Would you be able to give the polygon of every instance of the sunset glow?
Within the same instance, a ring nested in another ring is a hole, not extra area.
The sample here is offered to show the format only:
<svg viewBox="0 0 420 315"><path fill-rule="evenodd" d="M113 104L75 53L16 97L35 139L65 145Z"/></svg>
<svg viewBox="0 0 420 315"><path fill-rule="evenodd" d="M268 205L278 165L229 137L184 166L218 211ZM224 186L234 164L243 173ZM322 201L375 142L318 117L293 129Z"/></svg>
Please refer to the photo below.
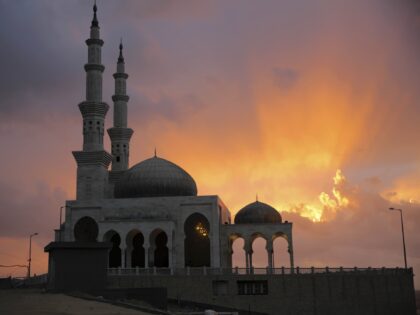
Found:
<svg viewBox="0 0 420 315"><path fill-rule="evenodd" d="M123 35L130 100L128 104L129 125L134 131L131 143L130 166L152 156L156 147L158 156L182 166L196 181L199 195L219 195L233 215L257 197L279 210L283 219L293 222L296 265L367 266L396 266L402 264L399 220L386 209L396 205L404 209L409 263L418 271L420 267L420 239L418 235L420 220L420 88L420 8L408 0L340 1L245 0L221 1L181 1L175 5L162 1L99 1L99 18L103 37L104 101L112 105L113 79L119 38ZM70 151L80 149L82 144L82 123L77 105L84 97L86 52L85 40L88 36L91 10L89 1L11 1L0 5L1 60L6 61L0 85L2 100L0 107L1 174L0 183L0 264L27 263L27 236L35 231L40 234L34 239L33 268L36 273L46 272L47 259L42 249L53 237L53 230L58 227L59 209L67 199L75 198L76 165ZM0 268L0 276L25 274L25 270ZM112 124L111 109L107 116L106 128ZM286 248L276 245L279 253ZM110 150L108 137L104 146Z"/></svg>

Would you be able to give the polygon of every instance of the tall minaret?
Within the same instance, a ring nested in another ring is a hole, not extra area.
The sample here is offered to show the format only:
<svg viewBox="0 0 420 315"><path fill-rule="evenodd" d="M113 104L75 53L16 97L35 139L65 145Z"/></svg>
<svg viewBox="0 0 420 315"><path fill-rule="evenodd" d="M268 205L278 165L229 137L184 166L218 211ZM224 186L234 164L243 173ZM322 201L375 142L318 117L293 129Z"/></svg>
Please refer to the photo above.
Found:
<svg viewBox="0 0 420 315"><path fill-rule="evenodd" d="M113 158L112 163L112 169L111 174L115 174L116 176L111 175L111 178L118 177L116 173L120 173L120 171L128 170L129 160L129 143L134 130L127 127L127 104L129 97L126 93L126 81L129 75L125 73L125 64L123 54L123 46L121 41L119 48L119 57L117 63L117 70L113 76L115 80L115 93L112 97L114 104L114 116L113 127L107 130L111 140L112 154Z"/></svg>
<svg viewBox="0 0 420 315"><path fill-rule="evenodd" d="M102 102L102 74L105 68L101 63L101 48L104 42L100 39L99 26L96 14L97 8L96 3L93 8L94 14L90 30L90 38L85 41L88 47L88 63L84 66L86 73L86 100L78 105L83 118L83 150L72 152L75 158L78 166L77 171L77 200L96 199L104 198L108 183L108 168L112 158L110 154L104 150L103 144L104 128L104 120L109 107L106 103Z"/></svg>

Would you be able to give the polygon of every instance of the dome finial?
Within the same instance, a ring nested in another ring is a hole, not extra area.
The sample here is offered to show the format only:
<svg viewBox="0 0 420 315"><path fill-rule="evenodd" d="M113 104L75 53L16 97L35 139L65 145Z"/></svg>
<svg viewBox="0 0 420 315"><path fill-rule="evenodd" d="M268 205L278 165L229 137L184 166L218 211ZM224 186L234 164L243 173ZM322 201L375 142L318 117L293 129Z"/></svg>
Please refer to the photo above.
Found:
<svg viewBox="0 0 420 315"><path fill-rule="evenodd" d="M100 26L98 24L97 14L96 16L97 9L96 0L94 2L93 10L94 14L94 16L92 22L91 27L96 27Z"/></svg>
<svg viewBox="0 0 420 315"><path fill-rule="evenodd" d="M155 146L154 153L154 157L157 157L157 151Z"/></svg>
<svg viewBox="0 0 420 315"><path fill-rule="evenodd" d="M256 202L258 202L258 194L256 194Z"/></svg>

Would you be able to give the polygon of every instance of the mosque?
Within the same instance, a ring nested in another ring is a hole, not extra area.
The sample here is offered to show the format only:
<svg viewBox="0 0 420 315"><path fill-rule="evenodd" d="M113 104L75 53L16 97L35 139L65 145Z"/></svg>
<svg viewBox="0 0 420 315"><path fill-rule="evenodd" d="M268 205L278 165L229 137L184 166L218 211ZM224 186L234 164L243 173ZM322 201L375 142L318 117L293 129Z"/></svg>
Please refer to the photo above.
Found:
<svg viewBox="0 0 420 315"><path fill-rule="evenodd" d="M102 78L105 67L101 62L101 50L104 42L100 37L100 29L97 17L96 3L90 29L90 36L86 41L88 49L88 62L84 66L86 74L86 100L78 105L83 118L83 150L72 152L77 164L77 188L76 199L66 201L65 221L56 232L56 241L67 242L109 242L113 245L109 252L108 267L113 268L167 268L174 269L194 267L232 268L232 245L235 239L240 238L244 240L246 267L251 270L253 266L252 243L258 237L263 237L266 241L268 268L274 268L273 243L276 238L281 237L287 240L291 269L293 264L292 222L283 221L280 213L269 205L257 200L242 208L232 221L231 212L218 195L199 195L196 182L190 174L174 163L156 155L129 167L130 140L134 130L128 127L128 111L127 78L122 42L119 46L119 54L114 75L115 91L113 97L113 127L105 129L105 117L110 107L102 98ZM111 142L110 152L105 150L103 141L106 129Z"/></svg>
<svg viewBox="0 0 420 315"><path fill-rule="evenodd" d="M115 91L113 97L113 126L107 129L111 144L110 153L104 149L105 119L109 106L102 99L102 76L105 68L101 62L102 41L95 4L89 39L85 40L88 48L88 61L84 68L86 72L86 100L78 105L83 118L83 149L72 152L77 164L77 187L75 200L66 200L64 221L56 231L55 240L43 248L49 255L46 289L58 292L93 292L94 296L113 296L114 300L123 297L144 300L158 308L165 310L168 302L193 304L204 309L215 308L221 311L233 311L240 315L353 314L416 314L413 274L413 268L335 268L295 267L293 257L292 223L283 220L279 212L269 205L257 200L240 209L233 220L230 211L218 195L199 195L196 182L190 174L176 164L156 155L129 167L130 140L134 132L128 125L128 97L126 86L128 77L121 43L114 77ZM252 244L259 236L266 240L267 268L254 268ZM232 263L233 243L238 237L244 240L245 268L238 268ZM285 238L290 262L278 261L274 264L273 243L276 238Z"/></svg>

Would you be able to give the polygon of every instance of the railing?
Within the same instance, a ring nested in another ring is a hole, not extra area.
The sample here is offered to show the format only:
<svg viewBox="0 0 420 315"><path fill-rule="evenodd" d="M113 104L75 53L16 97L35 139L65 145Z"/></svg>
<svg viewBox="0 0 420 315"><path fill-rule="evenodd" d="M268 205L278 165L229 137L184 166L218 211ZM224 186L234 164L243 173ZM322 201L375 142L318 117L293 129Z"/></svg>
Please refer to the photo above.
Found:
<svg viewBox="0 0 420 315"><path fill-rule="evenodd" d="M203 312L175 312L172 314L177 315L238 315L238 312L218 312L210 310L207 310Z"/></svg>
<svg viewBox="0 0 420 315"><path fill-rule="evenodd" d="M302 274L313 274L336 273L365 273L388 274L412 273L412 269L396 268L370 268L372 267L362 268L355 267L351 268L337 267L339 268L323 267L325 268L314 267L276 268L224 268L202 267L170 268L159 268L154 267L150 268L108 268L108 276L135 276L158 275L170 275L193 276L216 275L279 275Z"/></svg>
<svg viewBox="0 0 420 315"><path fill-rule="evenodd" d="M13 287L23 287L42 286L48 283L48 274L40 274L42 275L32 276L30 278L24 277L15 277L11 279Z"/></svg>

